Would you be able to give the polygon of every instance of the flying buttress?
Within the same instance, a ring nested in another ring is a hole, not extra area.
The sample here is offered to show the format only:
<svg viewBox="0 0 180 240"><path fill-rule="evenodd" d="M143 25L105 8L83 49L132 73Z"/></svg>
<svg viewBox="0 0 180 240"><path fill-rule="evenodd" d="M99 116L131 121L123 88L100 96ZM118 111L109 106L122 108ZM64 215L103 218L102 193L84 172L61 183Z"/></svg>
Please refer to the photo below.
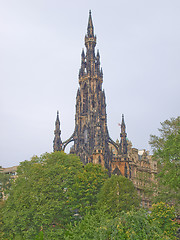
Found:
<svg viewBox="0 0 180 240"><path fill-rule="evenodd" d="M118 152L119 150L119 145L116 143L109 137L108 140L108 142L114 146Z"/></svg>
<svg viewBox="0 0 180 240"><path fill-rule="evenodd" d="M75 132L74 132L71 137L62 143L62 150L64 151L66 147L70 142L74 141L74 138Z"/></svg>

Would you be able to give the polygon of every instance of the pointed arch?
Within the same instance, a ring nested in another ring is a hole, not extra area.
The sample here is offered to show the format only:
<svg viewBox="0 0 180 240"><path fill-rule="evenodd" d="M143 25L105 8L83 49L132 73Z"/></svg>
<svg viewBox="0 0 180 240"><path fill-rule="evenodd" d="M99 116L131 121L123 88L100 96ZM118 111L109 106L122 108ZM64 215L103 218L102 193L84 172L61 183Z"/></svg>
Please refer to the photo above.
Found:
<svg viewBox="0 0 180 240"><path fill-rule="evenodd" d="M99 155L99 164L101 164L101 157Z"/></svg>
<svg viewBox="0 0 180 240"><path fill-rule="evenodd" d="M113 172L114 175L122 175L121 172L117 166L116 167Z"/></svg>

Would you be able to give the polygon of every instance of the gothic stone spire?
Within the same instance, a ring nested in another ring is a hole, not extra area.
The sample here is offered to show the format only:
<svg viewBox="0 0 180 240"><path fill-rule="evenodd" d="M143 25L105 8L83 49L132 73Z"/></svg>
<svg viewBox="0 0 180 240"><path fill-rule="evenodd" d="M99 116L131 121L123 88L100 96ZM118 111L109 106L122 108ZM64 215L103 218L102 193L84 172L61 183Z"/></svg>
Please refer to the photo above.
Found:
<svg viewBox="0 0 180 240"><path fill-rule="evenodd" d="M123 154L127 154L127 143L126 136L127 136L126 132L126 128L124 119L124 115L122 113L122 119L121 128L120 139L121 137L120 146L120 153Z"/></svg>
<svg viewBox="0 0 180 240"><path fill-rule="evenodd" d="M94 37L94 29L91 15L91 9L89 12L89 17L87 31L87 36L90 37Z"/></svg>
<svg viewBox="0 0 180 240"><path fill-rule="evenodd" d="M82 50L81 59L81 65L79 73L79 88L77 93L76 102L75 129L74 136L74 149L76 154L80 156L81 160L85 163L92 161L97 164L101 158L101 164L107 167L109 163L108 162L110 158L110 153L108 145L108 141L109 137L107 127L106 105L105 100L105 95L102 89L103 77L100 66L100 55L98 50L96 55L95 53L96 37L94 34L94 30L91 13L90 11L88 22L87 33L85 37L85 42L86 50Z"/></svg>
<svg viewBox="0 0 180 240"><path fill-rule="evenodd" d="M57 116L55 124L55 129L54 133L55 135L53 143L53 147L54 151L61 151L62 149L62 143L60 135L61 135L60 124L59 115L59 111L57 111Z"/></svg>

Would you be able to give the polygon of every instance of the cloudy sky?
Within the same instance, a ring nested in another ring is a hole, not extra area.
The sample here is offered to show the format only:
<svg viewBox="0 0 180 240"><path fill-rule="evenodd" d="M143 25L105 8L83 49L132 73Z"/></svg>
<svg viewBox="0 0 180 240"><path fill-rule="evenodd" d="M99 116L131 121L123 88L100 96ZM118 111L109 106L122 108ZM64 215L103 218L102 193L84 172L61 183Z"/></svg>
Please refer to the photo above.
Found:
<svg viewBox="0 0 180 240"><path fill-rule="evenodd" d="M54 124L57 110L60 111L61 128L63 141L70 137L74 129L75 101L78 84L78 73L80 65L80 57L81 51L84 46L84 37L87 30L88 13L91 8L97 41L97 47L100 51L102 68L104 73L104 81L103 85L106 94L108 127L111 138L115 140L119 137L120 130L118 124L121 120L121 114L125 113L128 137L138 149L150 149L148 143L150 134L156 134L161 121L180 115L180 26L180 0L174 0L93 0L89 1L81 0L26 0L0 0L0 76L1 84L0 105L1 109L0 114L1 123L0 128L0 165L7 167L17 165L22 161L29 160L32 156L52 151Z"/></svg>

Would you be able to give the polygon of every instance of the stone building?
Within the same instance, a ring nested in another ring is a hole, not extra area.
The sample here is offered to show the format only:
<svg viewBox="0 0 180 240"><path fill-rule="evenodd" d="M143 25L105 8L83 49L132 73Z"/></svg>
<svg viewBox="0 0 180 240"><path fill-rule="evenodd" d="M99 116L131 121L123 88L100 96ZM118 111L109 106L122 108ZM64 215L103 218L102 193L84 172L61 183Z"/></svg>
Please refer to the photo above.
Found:
<svg viewBox="0 0 180 240"><path fill-rule="evenodd" d="M77 91L76 102L75 125L74 131L71 137L62 143L61 136L59 114L58 112L55 127L55 134L53 147L55 152L56 151L64 150L70 142L75 142L70 152L78 155L84 164L91 162L93 163L100 164L108 170L109 174L113 174L122 175L132 180L141 195L142 195L138 177L139 172L145 172L149 174L149 180L154 178L155 169L153 163L153 162L147 152L145 150L142 155L137 152L139 151L128 144L124 115L122 115L120 141L115 142L110 138L107 125L106 102L105 93L102 86L103 82L103 72L100 63L100 55L99 50L95 51L96 43L96 37L94 33L94 29L92 20L91 11L90 10L87 30L87 34L85 36L85 52L83 48L81 55L81 66L79 72L79 87ZM144 204L145 206L145 199Z"/></svg>
<svg viewBox="0 0 180 240"><path fill-rule="evenodd" d="M131 163L132 174L131 179L137 189L138 193L141 197L141 200L143 207L151 207L151 203L149 199L149 194L153 194L152 191L152 185L156 183L155 175L157 174L157 162L153 160L151 155L149 155L149 152L145 150L139 150L135 148L130 148L128 152L128 158L132 160Z"/></svg>
<svg viewBox="0 0 180 240"><path fill-rule="evenodd" d="M140 150L132 147L132 143L128 140L127 141L127 156L129 160L130 170L131 168L131 174L130 179L133 183L137 190L139 195L141 198L141 203L143 207L151 207L151 203L150 199L149 194L152 195L152 188L155 183L156 185L156 181L155 176L157 173L157 162L153 160L151 155L149 155L149 151L144 150L146 149ZM112 146L112 151L114 156L117 156L117 152L115 148L113 147ZM123 176L122 172L117 174L122 174Z"/></svg>
<svg viewBox="0 0 180 240"><path fill-rule="evenodd" d="M8 182L7 180L8 184L10 180L13 179L15 180L17 177L17 167L19 166L14 166L12 167L4 168L0 168L0 174L6 174L7 176ZM2 186L2 184L0 181L0 199L5 200L6 200L8 196L4 194L4 190Z"/></svg>

